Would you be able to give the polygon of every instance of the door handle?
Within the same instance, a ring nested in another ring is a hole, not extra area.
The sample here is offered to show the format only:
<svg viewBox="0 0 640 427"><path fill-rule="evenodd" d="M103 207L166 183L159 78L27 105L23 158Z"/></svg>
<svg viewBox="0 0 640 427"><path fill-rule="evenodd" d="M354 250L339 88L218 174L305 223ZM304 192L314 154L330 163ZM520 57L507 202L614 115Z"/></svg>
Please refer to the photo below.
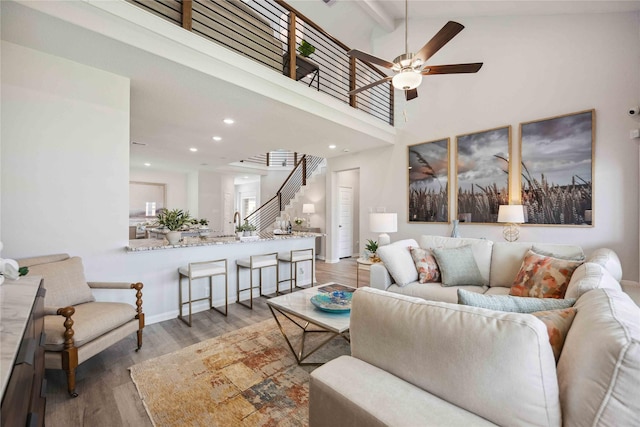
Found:
<svg viewBox="0 0 640 427"><path fill-rule="evenodd" d="M342 228L342 225L339 225L339 228Z"/></svg>

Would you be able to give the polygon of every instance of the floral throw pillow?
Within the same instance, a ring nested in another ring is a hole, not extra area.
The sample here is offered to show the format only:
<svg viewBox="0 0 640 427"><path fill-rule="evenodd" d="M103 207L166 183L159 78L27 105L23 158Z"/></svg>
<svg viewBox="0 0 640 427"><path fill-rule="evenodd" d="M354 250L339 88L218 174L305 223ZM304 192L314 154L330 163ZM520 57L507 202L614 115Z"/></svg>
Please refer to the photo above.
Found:
<svg viewBox="0 0 640 427"><path fill-rule="evenodd" d="M419 283L438 282L440 281L440 273L437 262L429 249L424 249L417 247L410 247L411 255L419 275Z"/></svg>
<svg viewBox="0 0 640 427"><path fill-rule="evenodd" d="M560 356L565 339L576 313L576 309L572 307L564 309L535 312L531 314L535 316L546 325L549 336L549 340L557 363Z"/></svg>
<svg viewBox="0 0 640 427"><path fill-rule="evenodd" d="M510 290L510 295L527 297L548 298L564 298L565 293L571 277L576 268L581 265L584 261L577 261L561 259L537 254L530 249L525 256L520 270L515 278Z"/></svg>

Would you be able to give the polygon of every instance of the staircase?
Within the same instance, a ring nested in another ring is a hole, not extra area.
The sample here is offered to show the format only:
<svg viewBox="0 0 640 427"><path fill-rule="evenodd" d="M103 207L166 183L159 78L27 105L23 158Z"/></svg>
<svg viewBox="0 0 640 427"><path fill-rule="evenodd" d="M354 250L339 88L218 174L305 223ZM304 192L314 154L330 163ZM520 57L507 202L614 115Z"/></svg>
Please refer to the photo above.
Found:
<svg viewBox="0 0 640 427"><path fill-rule="evenodd" d="M307 181L315 173L319 173L321 164L325 164L325 158L308 155L303 155L275 195L243 220L255 226L259 234L265 235L273 230L275 221L284 214L284 216L289 215L287 209L291 210L290 206L291 202L297 200L296 197L302 188L307 185Z"/></svg>

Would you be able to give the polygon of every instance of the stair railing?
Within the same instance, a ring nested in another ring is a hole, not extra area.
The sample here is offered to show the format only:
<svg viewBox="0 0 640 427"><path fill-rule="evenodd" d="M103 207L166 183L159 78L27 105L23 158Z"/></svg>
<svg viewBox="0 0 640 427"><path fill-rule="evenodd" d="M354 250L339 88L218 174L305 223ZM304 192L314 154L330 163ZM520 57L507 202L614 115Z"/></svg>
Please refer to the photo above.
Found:
<svg viewBox="0 0 640 427"><path fill-rule="evenodd" d="M280 214L295 196L302 186L305 186L308 179L322 162L324 158L308 155L303 155L294 168L287 177L275 195L243 220L255 226L259 234L269 232L269 227L273 225Z"/></svg>

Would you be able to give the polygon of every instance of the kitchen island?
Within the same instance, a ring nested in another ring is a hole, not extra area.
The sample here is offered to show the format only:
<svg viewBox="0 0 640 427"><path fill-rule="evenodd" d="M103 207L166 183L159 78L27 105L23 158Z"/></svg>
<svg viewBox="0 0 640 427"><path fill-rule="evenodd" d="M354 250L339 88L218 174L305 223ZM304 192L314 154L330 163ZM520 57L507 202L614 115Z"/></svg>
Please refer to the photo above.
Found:
<svg viewBox="0 0 640 427"><path fill-rule="evenodd" d="M190 263L220 259L228 259L228 281L229 303L236 303L236 260L254 255L287 252L293 250L315 248L317 238L324 235L317 233L296 232L291 234L279 235L264 235L251 240L240 240L235 237L185 237L177 245L169 245L165 239L131 239L125 249L127 254L124 260L127 265L126 271L136 274L130 280L144 282L143 298L148 324L177 317L178 311L178 268ZM303 286L311 284L313 280L312 262L298 264L298 283ZM276 289L274 269L265 269L263 273L263 294L273 294ZM208 287L206 279L196 281L193 290L192 299L207 297ZM216 307L224 305L224 287L216 280L213 287L213 303ZM289 264L281 264L280 269L280 281L289 277ZM202 301L193 305L194 312L208 310L207 301ZM249 279L248 273L243 270L241 287L246 287ZM102 295L94 292L99 300L108 300L112 295L107 291ZM281 284L281 290L289 289L289 283L285 282ZM248 299L248 293L244 292L242 299ZM259 272L255 271L254 284Z"/></svg>

